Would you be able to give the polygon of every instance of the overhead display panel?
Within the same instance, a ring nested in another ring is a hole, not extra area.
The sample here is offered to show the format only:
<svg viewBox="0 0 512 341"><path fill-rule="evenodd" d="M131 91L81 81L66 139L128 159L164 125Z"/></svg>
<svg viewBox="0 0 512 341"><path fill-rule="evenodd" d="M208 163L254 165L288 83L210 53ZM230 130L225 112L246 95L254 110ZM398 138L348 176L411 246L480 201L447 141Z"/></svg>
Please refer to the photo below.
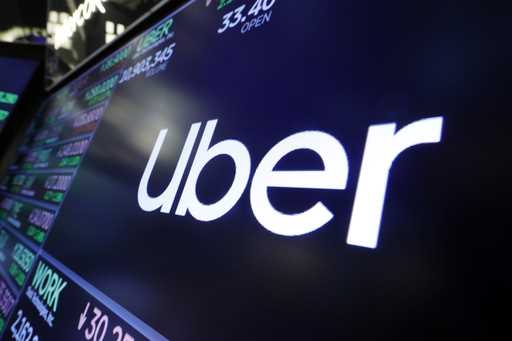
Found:
<svg viewBox="0 0 512 341"><path fill-rule="evenodd" d="M28 59L0 56L0 132L1 132L26 86L32 77L39 63L39 61ZM1 50L0 54L4 54ZM6 46L3 44L2 48Z"/></svg>
<svg viewBox="0 0 512 341"><path fill-rule="evenodd" d="M429 19L415 15L412 7L394 7L384 3L317 1L298 7L297 2L278 0L227 0L219 1L189 1L60 90L45 103L19 150L19 156L0 183L0 327L6 340L357 340L432 339L440 337L485 335L488 330L481 317L484 293L478 290L487 279L472 275L473 249L464 247L480 240L469 224L483 224L478 213L487 208L485 203L460 198L488 197L490 192L475 186L471 167L481 142L472 137L486 127L478 110L462 114L457 104L425 69L436 68L419 53L427 40L422 28ZM491 255L477 254L487 262Z"/></svg>

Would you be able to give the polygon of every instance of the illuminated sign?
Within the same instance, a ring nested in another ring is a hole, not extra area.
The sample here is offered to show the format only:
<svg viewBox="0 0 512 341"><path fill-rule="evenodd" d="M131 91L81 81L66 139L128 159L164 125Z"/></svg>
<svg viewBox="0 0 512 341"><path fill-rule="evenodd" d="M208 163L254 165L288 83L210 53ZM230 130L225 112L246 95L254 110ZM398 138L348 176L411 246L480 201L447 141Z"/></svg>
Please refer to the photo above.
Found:
<svg viewBox="0 0 512 341"><path fill-rule="evenodd" d="M108 0L86 0L81 4L80 4L70 17L60 26L56 27L55 32L54 45L55 49L60 48L75 32L77 28L83 26L85 21L91 18L94 13L98 11L104 14L106 10L102 3Z"/></svg>
<svg viewBox="0 0 512 341"><path fill-rule="evenodd" d="M297 236L312 232L323 226L333 218L333 214L320 200L307 210L296 214L285 214L275 209L268 196L268 189L272 187L312 189L341 190L346 188L349 172L349 164L347 155L343 146L335 137L320 131L303 131L289 136L279 142L267 152L255 170L250 188L250 202L254 216L263 227L276 234L286 236ZM443 122L443 117L434 117L416 121L396 131L396 123L373 125L369 126L347 239L348 244L376 249L389 173L394 160L405 150L419 144L440 142ZM222 141L210 147L217 120L211 120L207 122L175 212L176 215L183 216L188 213L199 221L210 221L220 218L235 206L248 184L251 170L251 159L248 149L239 141L232 139ZM156 197L150 197L147 192L148 183L167 133L166 129L160 131L139 184L138 193L138 203L143 211L153 211L160 208L160 212L169 214L175 198L202 124L194 122L190 129L170 183L163 193ZM221 155L230 157L235 167L234 178L230 188L221 199L211 204L204 204L197 198L196 187L199 176L208 162ZM298 150L308 150L317 154L323 162L324 169L315 171L308 170L284 171L274 170L275 166L287 155Z"/></svg>
<svg viewBox="0 0 512 341"><path fill-rule="evenodd" d="M164 22L153 29L147 34L141 38L137 47L137 53L143 50L146 51L149 47L157 45L161 41L173 36L173 32L169 30L173 27L173 19L169 19Z"/></svg>
<svg viewBox="0 0 512 341"><path fill-rule="evenodd" d="M60 295L63 289L66 287L67 283L58 273L44 263L39 260L39 263L32 281L32 286L35 292L37 292L42 299L54 313L57 311L58 304Z"/></svg>
<svg viewBox="0 0 512 341"><path fill-rule="evenodd" d="M56 271L48 265L41 261L39 261L31 283L26 290L26 295L37 310L40 317L45 321L48 326L53 327L55 318L59 304L59 299L64 289L69 283Z"/></svg>

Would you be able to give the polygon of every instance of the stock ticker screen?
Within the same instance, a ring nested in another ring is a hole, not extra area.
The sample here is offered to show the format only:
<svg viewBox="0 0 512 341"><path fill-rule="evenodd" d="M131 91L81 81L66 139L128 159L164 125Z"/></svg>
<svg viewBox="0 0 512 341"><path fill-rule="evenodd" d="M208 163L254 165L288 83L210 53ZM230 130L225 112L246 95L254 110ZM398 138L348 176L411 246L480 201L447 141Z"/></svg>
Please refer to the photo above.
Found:
<svg viewBox="0 0 512 341"><path fill-rule="evenodd" d="M1 56L0 57L0 132L1 132L8 118L15 107L21 94L31 78L39 63L34 60Z"/></svg>
<svg viewBox="0 0 512 341"><path fill-rule="evenodd" d="M445 96L447 88L432 86L445 65L433 70L425 66L431 25L440 25L409 14L414 8L400 7L365 2L315 1L299 5L293 0L227 0L219 1L190 1L47 99L28 131L17 160L0 182L0 328L3 340L30 341L55 340L313 340L426 339L484 334L479 315L478 277L466 280L475 256L464 247L474 236L467 226L468 218L478 224L476 201L460 201L462 195L470 198L474 176L470 161L461 161L475 141L470 133L483 127L471 114L464 115L464 131L458 129L457 103Z"/></svg>

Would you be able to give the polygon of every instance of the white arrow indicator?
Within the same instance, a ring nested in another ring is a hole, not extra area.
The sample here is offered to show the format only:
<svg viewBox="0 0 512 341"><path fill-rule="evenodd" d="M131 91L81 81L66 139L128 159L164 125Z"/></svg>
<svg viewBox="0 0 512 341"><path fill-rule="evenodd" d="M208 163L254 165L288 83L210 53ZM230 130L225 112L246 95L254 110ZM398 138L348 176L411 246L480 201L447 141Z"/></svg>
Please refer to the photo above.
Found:
<svg viewBox="0 0 512 341"><path fill-rule="evenodd" d="M78 325L78 331L79 329L80 331L83 326L87 319L87 314L90 304L89 302L88 302L83 313L80 314L80 317Z"/></svg>

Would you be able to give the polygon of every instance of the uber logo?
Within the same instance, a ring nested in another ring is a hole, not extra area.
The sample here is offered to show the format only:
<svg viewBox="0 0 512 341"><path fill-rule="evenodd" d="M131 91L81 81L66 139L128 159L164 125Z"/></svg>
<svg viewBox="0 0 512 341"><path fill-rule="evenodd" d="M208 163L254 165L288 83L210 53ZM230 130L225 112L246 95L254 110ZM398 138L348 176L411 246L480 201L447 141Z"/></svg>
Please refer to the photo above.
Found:
<svg viewBox="0 0 512 341"><path fill-rule="evenodd" d="M275 209L268 196L269 187L337 190L345 190L349 174L349 164L346 152L342 144L333 136L321 131L302 131L286 137L271 148L255 168L250 187L250 203L254 216L264 228L278 235L289 236L302 235L316 230L328 223L333 217L332 212L319 200L311 208L296 214L285 214ZM443 122L443 118L439 116L416 121L396 131L396 123L373 125L369 127L351 217L347 239L347 244L376 249L390 168L398 155L408 148L419 144L440 142ZM206 124L175 212L176 215L184 216L188 213L197 220L210 221L220 218L235 206L248 184L251 171L251 160L249 152L243 143L233 139L223 140L212 146L210 145L218 120L210 120ZM161 213L170 213L202 123L192 124L171 180L166 189L158 197L151 197L146 193L149 180L167 133L166 129L160 131L141 179L138 190L138 203L143 211L153 211L159 208ZM196 187L200 173L207 163L221 155L228 156L233 161L235 168L234 177L230 187L221 199L211 204L204 204L197 198ZM320 157L324 166L323 170L303 170L285 171L273 170L279 161L287 155L299 149L311 150Z"/></svg>

